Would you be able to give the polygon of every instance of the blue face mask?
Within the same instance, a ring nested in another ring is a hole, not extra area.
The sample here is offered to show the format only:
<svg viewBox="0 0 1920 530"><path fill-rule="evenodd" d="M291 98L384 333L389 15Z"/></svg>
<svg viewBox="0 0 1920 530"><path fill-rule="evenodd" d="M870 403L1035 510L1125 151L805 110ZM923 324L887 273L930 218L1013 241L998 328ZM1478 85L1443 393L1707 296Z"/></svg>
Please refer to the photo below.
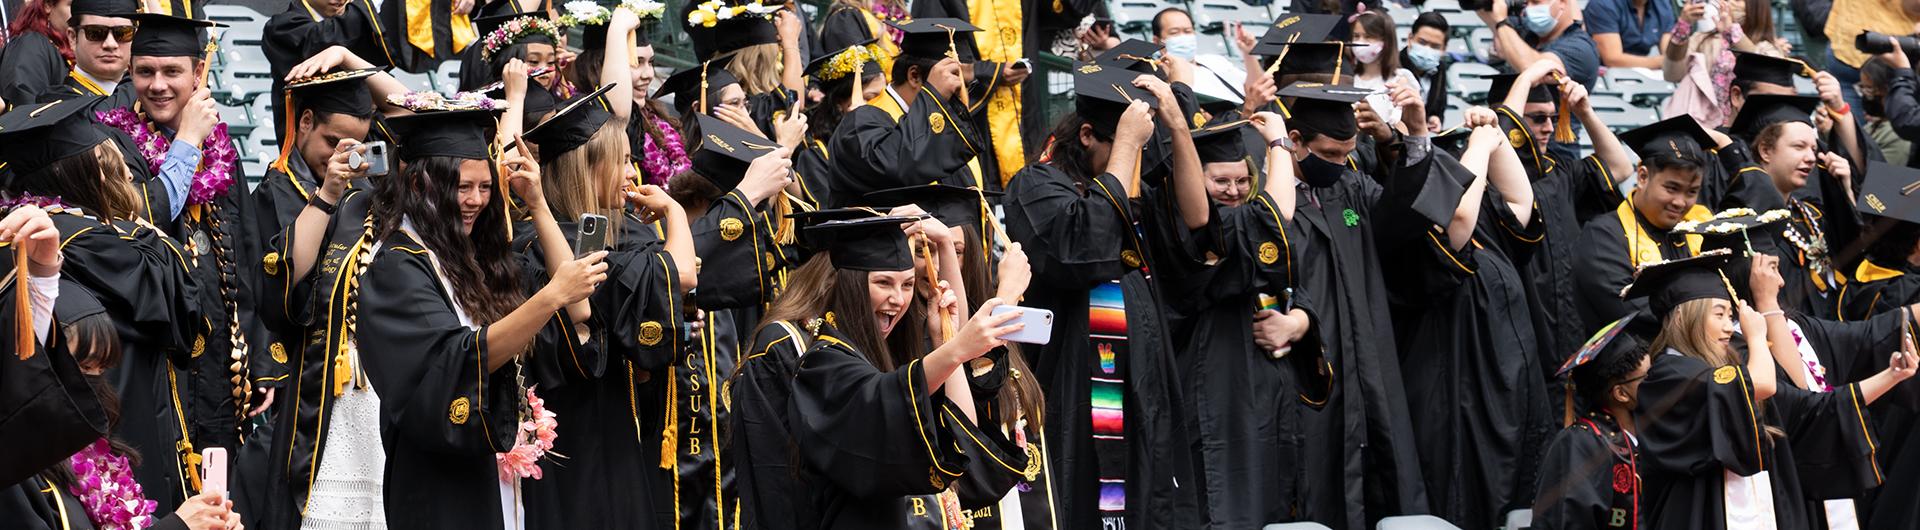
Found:
<svg viewBox="0 0 1920 530"><path fill-rule="evenodd" d="M1539 5L1529 5L1523 11L1523 20L1528 30L1536 35L1544 35L1549 32L1557 25L1558 21L1552 12L1552 4L1543 4Z"/></svg>
<svg viewBox="0 0 1920 530"><path fill-rule="evenodd" d="M1412 43L1407 50L1407 55L1411 65L1417 70L1424 72L1434 71L1439 65L1444 55L1443 51L1422 45Z"/></svg>
<svg viewBox="0 0 1920 530"><path fill-rule="evenodd" d="M1167 38L1163 41L1168 55L1188 60L1192 60L1196 56L1197 50L1197 36L1193 34L1185 34Z"/></svg>

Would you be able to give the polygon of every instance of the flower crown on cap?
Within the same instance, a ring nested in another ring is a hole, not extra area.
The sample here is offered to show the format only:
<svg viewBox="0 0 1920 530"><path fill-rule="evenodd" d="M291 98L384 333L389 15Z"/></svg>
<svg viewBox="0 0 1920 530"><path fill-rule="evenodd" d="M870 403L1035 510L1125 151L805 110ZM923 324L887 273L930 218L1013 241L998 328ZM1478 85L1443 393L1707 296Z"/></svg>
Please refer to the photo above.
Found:
<svg viewBox="0 0 1920 530"><path fill-rule="evenodd" d="M564 13L559 20L561 26L595 25L602 25L608 23L613 11L592 0L574 0L563 5ZM658 19L665 11L665 4L654 0L625 0L616 7L633 13L642 20Z"/></svg>
<svg viewBox="0 0 1920 530"><path fill-rule="evenodd" d="M749 15L765 18L770 18L784 6L780 4L766 4L758 0L749 0L739 5L728 5L722 0L709 0L698 5L687 15L687 23L707 28L713 27L721 21L744 15Z"/></svg>
<svg viewBox="0 0 1920 530"><path fill-rule="evenodd" d="M490 61L496 53L525 37L533 35L545 35L557 42L559 38L559 25L549 19L534 17L521 17L509 21L496 29L484 38L481 59Z"/></svg>
<svg viewBox="0 0 1920 530"><path fill-rule="evenodd" d="M415 112L477 110L497 110L506 108L507 104L504 100L495 100L477 92L459 92L450 98L437 92L423 91L389 95L388 102L403 107Z"/></svg>
<svg viewBox="0 0 1920 530"><path fill-rule="evenodd" d="M831 81L843 78L862 68L865 64L875 59L875 54L870 44L866 46L852 46L833 56L816 74L816 78L821 81Z"/></svg>

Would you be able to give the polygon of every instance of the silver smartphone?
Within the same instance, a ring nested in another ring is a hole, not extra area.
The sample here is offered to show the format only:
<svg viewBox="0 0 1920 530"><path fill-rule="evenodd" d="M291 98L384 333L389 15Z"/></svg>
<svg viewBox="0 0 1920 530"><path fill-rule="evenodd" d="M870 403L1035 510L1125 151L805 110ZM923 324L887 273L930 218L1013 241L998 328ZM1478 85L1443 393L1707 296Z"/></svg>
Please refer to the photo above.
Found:
<svg viewBox="0 0 1920 530"><path fill-rule="evenodd" d="M588 213L582 213L576 228L575 246L574 250L576 259L607 248L608 218L603 215Z"/></svg>
<svg viewBox="0 0 1920 530"><path fill-rule="evenodd" d="M996 307L991 314L996 315L1017 311L1019 315L1004 325L1010 326L1017 323L1026 325L1019 331L1002 336L1007 341L1030 344L1043 345L1050 342L1055 317L1051 311L1042 309L1019 306L1007 305Z"/></svg>
<svg viewBox="0 0 1920 530"><path fill-rule="evenodd" d="M348 166L354 168L364 168L363 175L368 176L385 176L389 171L390 164L389 147L387 142L373 142L364 144L362 149L357 149L349 153ZM364 149L365 154L361 154Z"/></svg>

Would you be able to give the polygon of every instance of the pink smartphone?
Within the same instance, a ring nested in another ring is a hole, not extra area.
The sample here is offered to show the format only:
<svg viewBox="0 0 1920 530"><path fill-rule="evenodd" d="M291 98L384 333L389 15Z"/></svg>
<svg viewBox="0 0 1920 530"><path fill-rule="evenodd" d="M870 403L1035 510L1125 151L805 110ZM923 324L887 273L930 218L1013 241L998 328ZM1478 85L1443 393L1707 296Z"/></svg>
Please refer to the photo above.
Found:
<svg viewBox="0 0 1920 530"><path fill-rule="evenodd" d="M213 492L225 497L228 490L228 454L225 448L214 447L202 450L202 474L203 492Z"/></svg>

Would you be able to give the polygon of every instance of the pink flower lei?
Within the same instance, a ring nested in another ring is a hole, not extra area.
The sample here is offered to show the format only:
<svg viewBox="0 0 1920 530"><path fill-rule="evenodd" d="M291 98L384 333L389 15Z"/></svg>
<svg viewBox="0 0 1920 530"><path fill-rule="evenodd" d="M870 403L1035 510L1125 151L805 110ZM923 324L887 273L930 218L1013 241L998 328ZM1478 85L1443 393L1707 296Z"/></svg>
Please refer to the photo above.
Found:
<svg viewBox="0 0 1920 530"><path fill-rule="evenodd" d="M876 17L882 21L905 22L910 18L904 9L892 6L883 1L876 1L871 2L871 10ZM886 25L885 28L890 40L896 45L901 43L905 33L894 26Z"/></svg>
<svg viewBox="0 0 1920 530"><path fill-rule="evenodd" d="M664 189L672 176L691 169L690 159L685 151L683 142L678 132L669 122L652 116L655 125L659 127L664 142L656 143L652 135L644 135L642 167L648 177L648 184L658 185Z"/></svg>
<svg viewBox="0 0 1920 530"><path fill-rule="evenodd" d="M83 505L90 521L101 530L136 530L152 526L157 503L144 498L142 487L133 479L128 457L113 453L108 439L102 438L72 456L68 462L77 478L70 491Z"/></svg>
<svg viewBox="0 0 1920 530"><path fill-rule="evenodd" d="M9 211L21 206L30 205L50 210L56 208L64 210L77 210L78 208L63 202L59 196L39 196L31 194L22 193L15 195L0 194L0 211Z"/></svg>
<svg viewBox="0 0 1920 530"><path fill-rule="evenodd" d="M514 445L508 452L496 453L499 474L503 477L542 479L543 474L540 463L550 452L557 437L557 415L545 408L543 400L536 395L533 387L526 389L527 408L522 415L523 419L519 424Z"/></svg>
<svg viewBox="0 0 1920 530"><path fill-rule="evenodd" d="M238 158L225 123L217 123L202 143L203 158L200 168L194 173L187 200L188 204L208 204L227 191L236 180L232 175ZM131 136L140 153L146 158L150 171L159 175L171 140L156 132L137 114L125 107L95 113L99 121L123 131Z"/></svg>

